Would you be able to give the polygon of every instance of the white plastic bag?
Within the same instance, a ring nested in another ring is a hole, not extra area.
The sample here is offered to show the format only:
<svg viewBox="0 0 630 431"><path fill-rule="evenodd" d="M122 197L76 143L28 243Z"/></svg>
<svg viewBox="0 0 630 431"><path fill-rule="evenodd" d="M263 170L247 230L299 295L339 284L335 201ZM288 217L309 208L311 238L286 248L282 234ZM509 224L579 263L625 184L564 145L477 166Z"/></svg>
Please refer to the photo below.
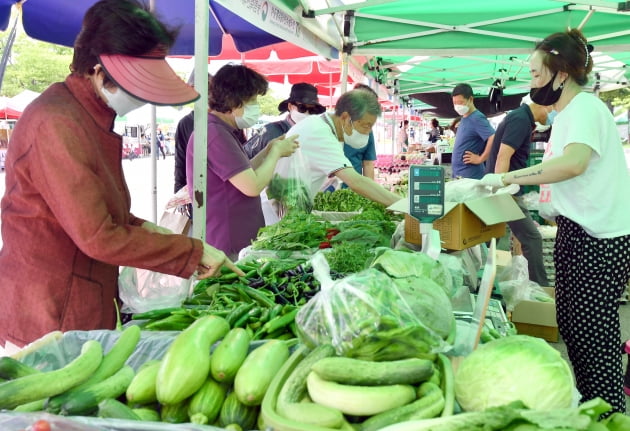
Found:
<svg viewBox="0 0 630 431"><path fill-rule="evenodd" d="M192 292L194 275L188 279L152 271L130 267L124 267L120 272L118 281L119 291L119 295L123 303L121 311L125 313L140 313L156 309L179 306Z"/></svg>

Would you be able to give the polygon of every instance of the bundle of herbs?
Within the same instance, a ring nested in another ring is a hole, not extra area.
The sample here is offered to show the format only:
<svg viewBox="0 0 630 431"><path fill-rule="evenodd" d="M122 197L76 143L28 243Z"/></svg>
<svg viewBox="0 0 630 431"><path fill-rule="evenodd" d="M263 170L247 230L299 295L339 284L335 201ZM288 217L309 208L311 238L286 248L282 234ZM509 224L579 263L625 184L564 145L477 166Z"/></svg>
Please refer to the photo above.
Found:
<svg viewBox="0 0 630 431"><path fill-rule="evenodd" d="M332 225L311 214L300 211L291 211L277 223L259 229L257 237L252 243L252 249L257 250L274 250L278 251L287 250L303 250L313 248L318 248L321 242L325 240L327 231Z"/></svg>
<svg viewBox="0 0 630 431"><path fill-rule="evenodd" d="M267 195L269 199L274 199L281 203L286 211L291 211L295 210L310 213L313 207L309 189L300 178L291 177L285 178L275 173L266 191Z"/></svg>

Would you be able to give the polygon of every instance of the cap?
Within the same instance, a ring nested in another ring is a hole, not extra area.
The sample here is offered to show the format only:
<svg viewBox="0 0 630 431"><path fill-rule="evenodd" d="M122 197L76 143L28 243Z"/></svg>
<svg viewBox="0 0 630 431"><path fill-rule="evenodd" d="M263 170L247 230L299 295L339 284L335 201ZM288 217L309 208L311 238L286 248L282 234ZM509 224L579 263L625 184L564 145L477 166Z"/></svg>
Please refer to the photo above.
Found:
<svg viewBox="0 0 630 431"><path fill-rule="evenodd" d="M133 96L143 101L157 105L183 105L197 100L200 96L193 87L187 84L177 75L166 61L166 48L160 47L141 56L134 56L115 54L99 54L99 61L114 83Z"/></svg>
<svg viewBox="0 0 630 431"><path fill-rule="evenodd" d="M319 103L316 86L306 83L297 83L292 86L289 98L283 101L278 105L278 109L280 112L284 112L288 110L288 103L297 104L306 104L321 107L321 113L325 112L325 107Z"/></svg>

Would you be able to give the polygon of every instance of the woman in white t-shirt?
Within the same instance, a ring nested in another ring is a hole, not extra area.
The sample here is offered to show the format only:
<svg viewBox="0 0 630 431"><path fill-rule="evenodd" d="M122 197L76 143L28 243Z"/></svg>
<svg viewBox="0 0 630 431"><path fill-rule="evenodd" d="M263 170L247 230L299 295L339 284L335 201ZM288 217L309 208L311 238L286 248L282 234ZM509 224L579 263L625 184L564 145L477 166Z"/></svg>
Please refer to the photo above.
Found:
<svg viewBox="0 0 630 431"><path fill-rule="evenodd" d="M578 29L552 34L538 44L529 62L532 79L531 99L536 103L554 108L557 112L543 162L531 167L502 174L487 174L480 183L495 187L511 184L541 185L541 215L556 222L558 226L554 255L556 274L556 301L558 327L565 342L582 402L599 396L611 404L615 412L625 412L624 389L620 327L618 311L619 301L630 276L630 179L621 143L612 114L603 102L593 95L582 91L594 64L590 54L593 48Z"/></svg>

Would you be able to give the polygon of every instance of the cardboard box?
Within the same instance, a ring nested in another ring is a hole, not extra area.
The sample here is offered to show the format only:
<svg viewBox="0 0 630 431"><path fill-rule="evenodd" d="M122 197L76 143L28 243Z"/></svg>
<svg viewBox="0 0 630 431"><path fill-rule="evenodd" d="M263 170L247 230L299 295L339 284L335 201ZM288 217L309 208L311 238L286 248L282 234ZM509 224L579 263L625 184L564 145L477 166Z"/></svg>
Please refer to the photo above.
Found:
<svg viewBox="0 0 630 431"><path fill-rule="evenodd" d="M463 203L445 202L444 216L434 221L433 228L439 231L442 244L442 248L450 250L462 250L495 238L501 237L505 234L506 222L521 219L524 215L510 194L496 194L486 197L467 201ZM420 226L418 221L406 213L405 220L405 241L414 244L421 244ZM391 209L397 209L391 205Z"/></svg>
<svg viewBox="0 0 630 431"><path fill-rule="evenodd" d="M558 342L559 336L556 318L556 303L525 300L517 303L511 314L511 320L514 324L519 334L524 334L539 337L551 342ZM555 298L555 289L548 287L543 287L545 291Z"/></svg>

